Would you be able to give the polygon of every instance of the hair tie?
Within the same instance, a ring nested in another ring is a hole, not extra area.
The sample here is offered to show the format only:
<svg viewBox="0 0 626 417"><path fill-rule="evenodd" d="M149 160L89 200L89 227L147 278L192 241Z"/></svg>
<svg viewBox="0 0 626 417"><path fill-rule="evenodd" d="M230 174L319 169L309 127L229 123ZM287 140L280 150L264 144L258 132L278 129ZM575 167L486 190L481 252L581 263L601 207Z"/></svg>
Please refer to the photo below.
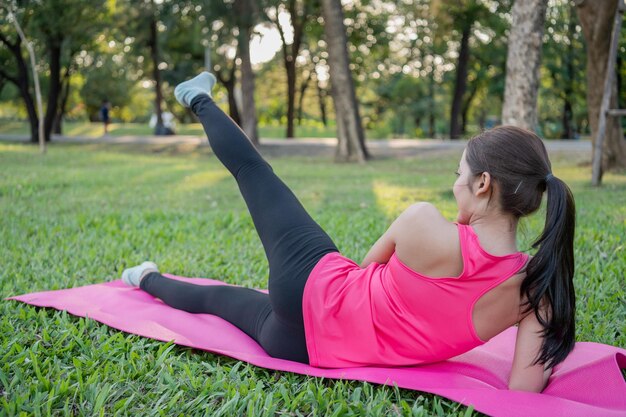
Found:
<svg viewBox="0 0 626 417"><path fill-rule="evenodd" d="M547 183L550 179L554 178L553 174L552 173L548 173L545 178L545 182Z"/></svg>

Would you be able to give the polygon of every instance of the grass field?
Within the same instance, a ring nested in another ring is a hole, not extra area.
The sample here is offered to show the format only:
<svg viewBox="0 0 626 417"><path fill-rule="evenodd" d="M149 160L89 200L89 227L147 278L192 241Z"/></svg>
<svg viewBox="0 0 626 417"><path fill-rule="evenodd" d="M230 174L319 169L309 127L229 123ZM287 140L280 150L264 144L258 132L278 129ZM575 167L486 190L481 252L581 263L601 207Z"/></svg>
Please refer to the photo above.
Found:
<svg viewBox="0 0 626 417"><path fill-rule="evenodd" d="M267 267L263 252L235 183L206 147L183 152L173 148L120 145L50 145L48 155L40 156L34 146L0 143L0 261L0 298L29 292L66 288L117 279L124 268L148 259L157 261L162 271L186 276L215 277L234 283L259 287L266 286ZM347 416L356 415L464 416L477 414L470 408L430 394L358 382L343 382L264 370L225 357L129 335L92 321L50 309L35 308L15 301L0 301L0 415L225 415L320 415ZM321 158L289 157L271 159L275 171L291 186L314 217L328 231L344 254L359 261L396 215L413 201L432 201L452 221L456 212L451 189L460 152L429 152L406 160L380 159L364 165L338 165ZM606 174L602 189L591 189L587 154L553 154L554 174L570 183L576 197L578 216L576 243L577 339L626 347L626 299L624 278L626 273L626 173ZM526 251L544 223L541 214L524 221L518 248Z"/></svg>
<svg viewBox="0 0 626 417"><path fill-rule="evenodd" d="M77 122L64 122L63 134L67 136L98 137L103 136L103 123ZM146 136L152 135L154 130L149 127L147 123L112 123L109 127L109 133L112 137L129 135ZM295 127L296 137L333 137L336 133L334 125L325 127L323 126L310 126L304 125ZM14 121L3 121L0 125L0 135L4 134L11 135L29 135L30 131L27 123ZM264 138L284 138L286 128L283 126L259 126L259 135ZM179 124L175 130L177 135L192 135L203 136L204 132L200 123L192 123L188 124Z"/></svg>

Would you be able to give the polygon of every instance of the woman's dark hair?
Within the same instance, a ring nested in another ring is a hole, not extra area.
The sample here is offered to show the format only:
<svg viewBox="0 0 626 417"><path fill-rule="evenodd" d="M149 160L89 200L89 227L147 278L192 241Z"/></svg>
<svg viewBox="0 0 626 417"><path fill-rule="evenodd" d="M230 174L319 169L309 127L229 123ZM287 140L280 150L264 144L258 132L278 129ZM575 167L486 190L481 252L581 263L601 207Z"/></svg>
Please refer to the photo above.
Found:
<svg viewBox="0 0 626 417"><path fill-rule="evenodd" d="M466 160L473 175L478 175L488 171L499 192L499 200L502 210L519 218L535 212L540 206L543 193L547 192L546 220L543 232L531 247L539 249L526 267L526 276L521 284L520 295L526 297L523 314L533 311L543 328L541 352L532 364L546 364L551 367L563 361L575 346L575 294L573 282L574 268L573 244L575 228L575 205L571 191L565 183L552 175L550 162L543 141L531 131L511 126L501 126L481 133L469 141L466 150ZM548 316L544 317L539 312L545 307Z"/></svg>

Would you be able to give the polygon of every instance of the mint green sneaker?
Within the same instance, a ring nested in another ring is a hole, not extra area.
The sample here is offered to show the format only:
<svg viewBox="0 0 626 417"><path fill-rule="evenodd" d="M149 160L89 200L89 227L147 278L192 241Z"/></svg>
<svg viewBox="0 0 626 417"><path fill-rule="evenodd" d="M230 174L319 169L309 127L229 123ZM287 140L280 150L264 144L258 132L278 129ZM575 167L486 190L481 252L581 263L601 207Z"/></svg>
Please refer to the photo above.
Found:
<svg viewBox="0 0 626 417"><path fill-rule="evenodd" d="M145 261L140 265L130 268L124 270L122 274L122 281L126 284L130 286L139 287L142 278L146 275L151 272L159 272L157 265L153 262L149 261Z"/></svg>
<svg viewBox="0 0 626 417"><path fill-rule="evenodd" d="M195 77L176 86L174 91L175 97L179 103L185 107L190 107L192 100L197 96L201 94L205 94L212 98L211 91L217 80L213 74L205 71Z"/></svg>

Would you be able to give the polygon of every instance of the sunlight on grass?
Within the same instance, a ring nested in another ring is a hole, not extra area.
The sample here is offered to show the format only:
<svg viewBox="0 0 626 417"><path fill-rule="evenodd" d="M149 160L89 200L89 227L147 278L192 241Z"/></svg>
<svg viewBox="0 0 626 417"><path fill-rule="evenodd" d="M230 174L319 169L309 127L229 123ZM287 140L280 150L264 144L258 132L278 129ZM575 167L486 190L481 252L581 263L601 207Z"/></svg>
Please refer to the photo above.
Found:
<svg viewBox="0 0 626 417"><path fill-rule="evenodd" d="M381 180L374 180L372 183L372 190L375 196L376 206L390 218L395 218L410 205L422 201L432 201L435 193L431 190L422 188L397 186Z"/></svg>
<svg viewBox="0 0 626 417"><path fill-rule="evenodd" d="M65 135L72 136L84 136L95 137L103 135L104 131L104 128L102 124L91 123L77 124L72 123L67 126L64 132Z"/></svg>
<svg viewBox="0 0 626 417"><path fill-rule="evenodd" d="M22 144L0 143L0 153L4 153L6 152L24 154L24 155L31 154L35 154L39 153L39 149L32 146L25 146Z"/></svg>
<svg viewBox="0 0 626 417"><path fill-rule="evenodd" d="M99 122L75 121L66 121L63 125L63 136L69 136L92 137L101 137L104 133L104 128L103 123ZM109 135L114 137L131 135L142 136L148 136L153 135L154 131L147 123L111 123L109 126ZM296 137L335 137L336 130L334 126L299 126L295 126ZM29 126L26 122L11 121L0 124L0 134L21 135L27 135L30 133ZM174 130L177 135L182 135L205 136L201 123L196 123L180 124L179 122ZM264 138L285 138L286 127L282 126L259 126L259 135Z"/></svg>
<svg viewBox="0 0 626 417"><path fill-rule="evenodd" d="M415 200L412 196L415 191L413 188L393 186L383 181L376 180L372 184L372 189L375 196L376 206L386 215L391 218L395 217L409 206L415 202Z"/></svg>
<svg viewBox="0 0 626 417"><path fill-rule="evenodd" d="M29 134L30 130L28 124L24 122L10 121L3 121L0 125L0 134Z"/></svg>
<svg viewBox="0 0 626 417"><path fill-rule="evenodd" d="M178 191L185 192L192 192L202 190L206 191L211 186L226 178L230 178L230 174L225 169L220 171L214 171L200 172L185 176L180 184L177 188Z"/></svg>

